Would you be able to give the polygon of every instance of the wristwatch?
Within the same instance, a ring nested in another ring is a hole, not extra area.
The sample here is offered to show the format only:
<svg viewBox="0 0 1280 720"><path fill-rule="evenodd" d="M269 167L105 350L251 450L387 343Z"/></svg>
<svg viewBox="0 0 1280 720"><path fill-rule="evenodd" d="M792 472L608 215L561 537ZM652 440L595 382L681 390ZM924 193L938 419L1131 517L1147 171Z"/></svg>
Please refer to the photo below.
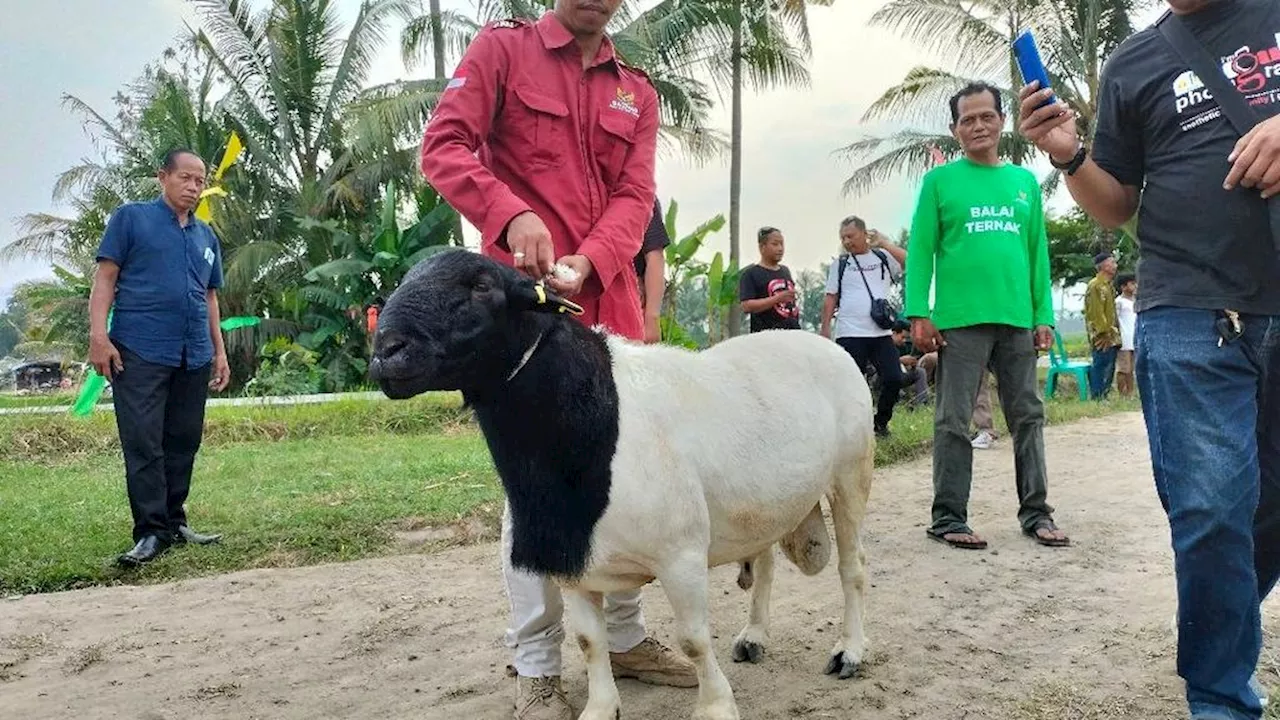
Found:
<svg viewBox="0 0 1280 720"><path fill-rule="evenodd" d="M1083 142L1081 143L1073 158L1065 164L1060 164L1050 155L1049 159L1052 166L1057 169L1064 171L1069 176L1074 175L1084 163L1087 155L1087 149Z"/></svg>

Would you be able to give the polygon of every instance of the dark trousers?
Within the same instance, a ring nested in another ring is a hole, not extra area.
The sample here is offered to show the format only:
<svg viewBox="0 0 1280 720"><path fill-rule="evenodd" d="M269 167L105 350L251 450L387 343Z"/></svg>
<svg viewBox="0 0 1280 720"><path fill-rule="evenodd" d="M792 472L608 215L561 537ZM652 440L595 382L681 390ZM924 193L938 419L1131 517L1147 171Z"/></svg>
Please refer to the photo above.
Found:
<svg viewBox="0 0 1280 720"><path fill-rule="evenodd" d="M1177 670L1186 683L1187 698L1193 717L1254 720L1263 716L1259 700L1248 684L1256 669L1262 643L1260 607L1280 579L1280 316L1242 316L1244 336L1221 345L1213 311L1161 306L1140 313L1137 322L1137 381L1147 427L1156 489L1170 525L1177 588L1179 620Z"/></svg>
<svg viewBox="0 0 1280 720"><path fill-rule="evenodd" d="M126 468L128 495L134 523L133 536L135 542L151 533L170 541L178 527L186 523L184 504L188 496L195 457L201 442L211 363L198 368L187 368L184 356L182 367L175 368L147 362L127 348L117 344L125 368L114 375L112 383L114 409Z"/></svg>
<svg viewBox="0 0 1280 720"><path fill-rule="evenodd" d="M1032 529L1038 520L1051 516L1053 510L1047 503L1047 474L1043 442L1044 408L1038 390L1034 336L1032 330L1000 325L980 325L943 331L946 346L939 351L938 361L934 445L934 495L931 532L937 535L972 532L967 523L967 506L971 488L973 451L969 431L975 400L983 374L989 369L995 373L999 397L1014 443L1016 488L1019 502L1018 518L1023 528Z"/></svg>
<svg viewBox="0 0 1280 720"><path fill-rule="evenodd" d="M900 392L903 381L899 355L891 336L879 337L842 337L837 339L837 343L852 357L865 372L868 365L873 366L879 379L880 389L874 421L877 427L887 428Z"/></svg>
<svg viewBox="0 0 1280 720"><path fill-rule="evenodd" d="M1092 364L1089 370L1090 389L1092 399L1099 400L1105 398L1112 388L1118 354L1119 346L1112 346L1104 350L1092 349Z"/></svg>

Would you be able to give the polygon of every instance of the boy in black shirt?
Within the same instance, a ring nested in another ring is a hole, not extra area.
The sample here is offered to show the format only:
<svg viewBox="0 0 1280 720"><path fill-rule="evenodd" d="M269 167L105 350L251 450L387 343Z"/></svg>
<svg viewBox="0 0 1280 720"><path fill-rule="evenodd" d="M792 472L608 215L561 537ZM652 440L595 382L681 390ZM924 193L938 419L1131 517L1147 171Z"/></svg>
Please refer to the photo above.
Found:
<svg viewBox="0 0 1280 720"><path fill-rule="evenodd" d="M777 329L800 329L800 314L794 281L788 268L781 263L785 247L782 232L774 227L763 227L758 232L760 261L743 269L740 276L739 297L743 312L750 314L750 332Z"/></svg>

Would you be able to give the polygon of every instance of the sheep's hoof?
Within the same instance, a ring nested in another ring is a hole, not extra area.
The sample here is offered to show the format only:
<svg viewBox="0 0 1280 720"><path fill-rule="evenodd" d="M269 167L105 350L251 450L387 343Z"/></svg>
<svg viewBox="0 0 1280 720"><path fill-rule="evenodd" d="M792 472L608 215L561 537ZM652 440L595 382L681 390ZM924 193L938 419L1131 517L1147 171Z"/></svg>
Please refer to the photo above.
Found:
<svg viewBox="0 0 1280 720"><path fill-rule="evenodd" d="M845 652L841 651L834 654L829 661L825 670L825 674L838 674L839 679L843 680L853 677L859 668L859 662L853 660Z"/></svg>
<svg viewBox="0 0 1280 720"><path fill-rule="evenodd" d="M739 662L748 661L753 664L757 664L761 662L764 652L764 646L759 643L740 639L735 641L732 647L732 655L734 662Z"/></svg>

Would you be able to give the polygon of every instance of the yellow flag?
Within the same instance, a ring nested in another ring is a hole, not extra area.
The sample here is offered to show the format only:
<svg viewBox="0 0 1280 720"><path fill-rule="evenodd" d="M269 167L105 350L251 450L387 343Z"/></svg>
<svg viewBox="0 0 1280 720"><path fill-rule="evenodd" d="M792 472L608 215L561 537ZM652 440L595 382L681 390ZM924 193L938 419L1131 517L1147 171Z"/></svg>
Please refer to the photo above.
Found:
<svg viewBox="0 0 1280 720"><path fill-rule="evenodd" d="M225 172L236 160L242 151L243 146L237 134L233 131L230 136L222 159L214 173L212 180L217 183ZM227 195L226 191L218 185L212 184L201 193L201 198L194 215L205 223L210 223L212 217L209 199L213 195L223 196Z"/></svg>

